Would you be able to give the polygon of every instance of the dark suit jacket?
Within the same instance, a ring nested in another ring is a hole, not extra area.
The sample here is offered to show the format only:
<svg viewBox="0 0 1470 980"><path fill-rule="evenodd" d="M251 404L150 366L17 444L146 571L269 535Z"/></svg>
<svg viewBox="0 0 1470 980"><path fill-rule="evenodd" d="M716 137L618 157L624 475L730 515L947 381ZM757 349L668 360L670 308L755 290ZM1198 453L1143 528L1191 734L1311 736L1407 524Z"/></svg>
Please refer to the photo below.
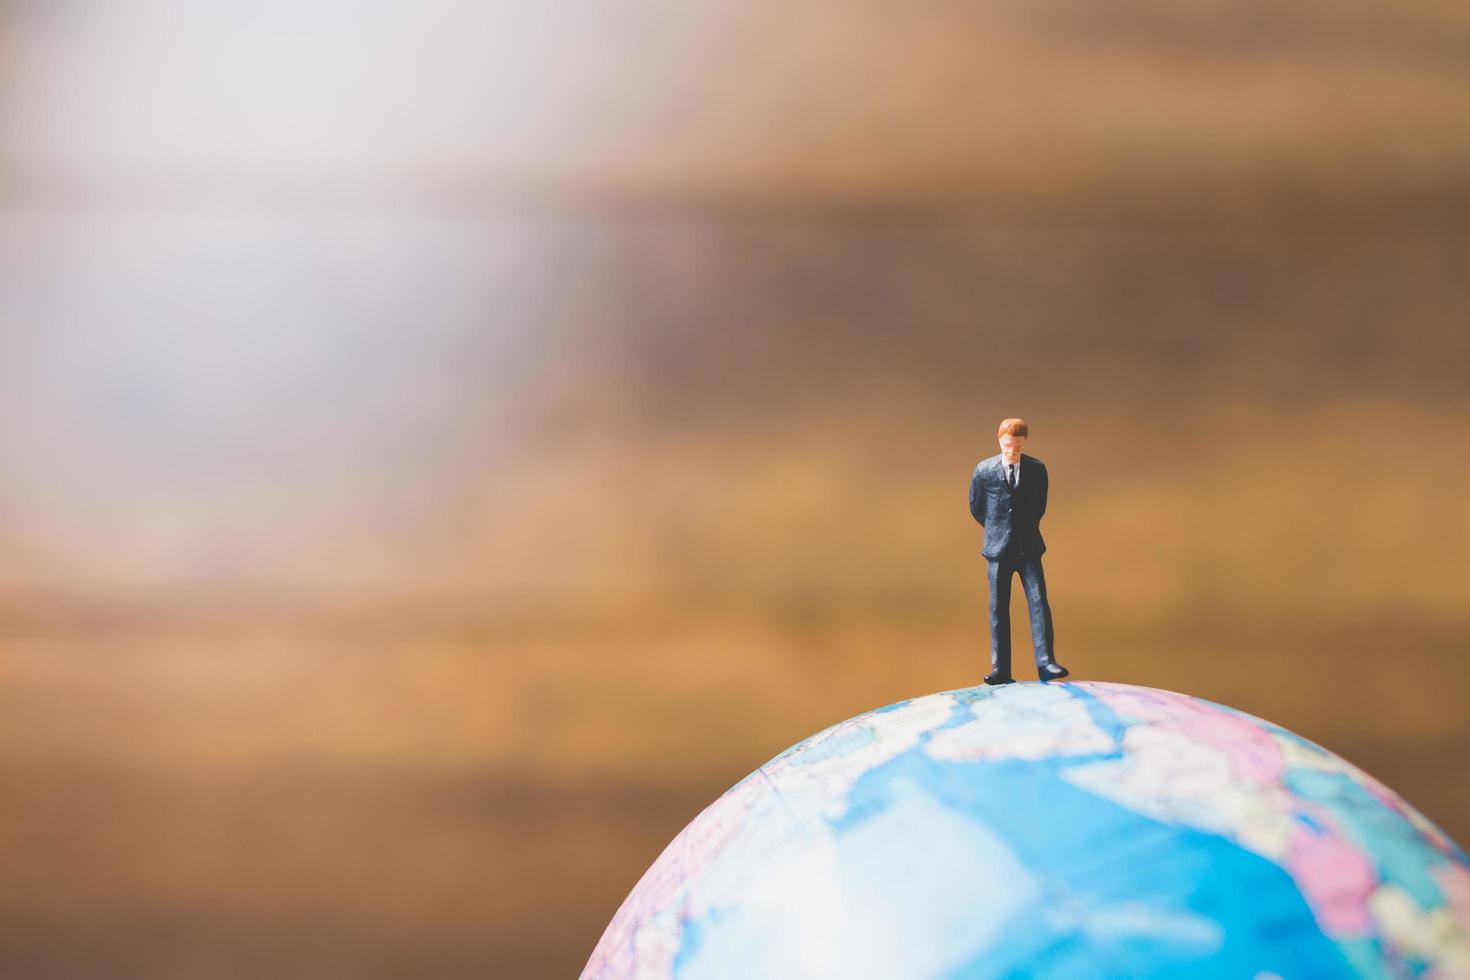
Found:
<svg viewBox="0 0 1470 980"><path fill-rule="evenodd" d="M1003 461L1000 453L982 461L974 469L969 492L971 514L984 528L983 555L990 559L1023 555L1038 557L1047 550L1038 525L1046 510L1048 486L1047 469L1042 461L1021 453L1019 486L1013 492L1006 481Z"/></svg>

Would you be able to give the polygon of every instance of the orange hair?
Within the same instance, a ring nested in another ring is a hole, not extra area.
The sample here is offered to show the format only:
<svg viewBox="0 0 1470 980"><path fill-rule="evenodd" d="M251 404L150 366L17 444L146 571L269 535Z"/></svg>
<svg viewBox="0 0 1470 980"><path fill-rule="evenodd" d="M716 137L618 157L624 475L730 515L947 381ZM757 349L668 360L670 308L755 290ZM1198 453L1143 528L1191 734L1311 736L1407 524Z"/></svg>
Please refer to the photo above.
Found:
<svg viewBox="0 0 1470 980"><path fill-rule="evenodd" d="M1029 436L1029 430L1026 421L1020 418L1007 418L1000 423L997 435L998 438L1008 435L1024 438Z"/></svg>

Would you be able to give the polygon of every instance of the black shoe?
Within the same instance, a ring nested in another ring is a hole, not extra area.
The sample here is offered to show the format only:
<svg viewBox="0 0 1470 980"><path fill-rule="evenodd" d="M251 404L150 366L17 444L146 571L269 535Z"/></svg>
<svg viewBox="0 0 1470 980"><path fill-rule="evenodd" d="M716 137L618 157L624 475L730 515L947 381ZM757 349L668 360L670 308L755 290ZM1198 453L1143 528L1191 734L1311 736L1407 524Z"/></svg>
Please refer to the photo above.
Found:
<svg viewBox="0 0 1470 980"><path fill-rule="evenodd" d="M1054 662L1038 666L1038 679L1041 681L1048 681L1057 680L1069 676L1069 670Z"/></svg>
<svg viewBox="0 0 1470 980"><path fill-rule="evenodd" d="M984 684L994 686L1012 683L1013 679L1009 674L994 670L984 678Z"/></svg>

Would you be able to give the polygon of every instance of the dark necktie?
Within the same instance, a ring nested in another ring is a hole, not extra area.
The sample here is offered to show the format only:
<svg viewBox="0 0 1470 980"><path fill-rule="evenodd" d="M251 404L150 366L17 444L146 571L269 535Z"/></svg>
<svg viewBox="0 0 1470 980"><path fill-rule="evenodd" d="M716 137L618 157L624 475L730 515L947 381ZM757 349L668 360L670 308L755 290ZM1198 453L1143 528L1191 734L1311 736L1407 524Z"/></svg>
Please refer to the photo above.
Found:
<svg viewBox="0 0 1470 980"><path fill-rule="evenodd" d="M1015 464L1009 464L1007 468L1008 470L1008 484L1013 490L1016 486L1016 469Z"/></svg>

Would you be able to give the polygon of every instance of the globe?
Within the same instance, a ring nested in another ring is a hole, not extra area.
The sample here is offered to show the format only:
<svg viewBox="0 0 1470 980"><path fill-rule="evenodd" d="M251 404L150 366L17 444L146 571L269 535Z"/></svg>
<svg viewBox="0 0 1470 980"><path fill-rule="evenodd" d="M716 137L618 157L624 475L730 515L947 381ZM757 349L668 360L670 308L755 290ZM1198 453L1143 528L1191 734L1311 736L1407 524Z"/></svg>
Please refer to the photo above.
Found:
<svg viewBox="0 0 1470 980"><path fill-rule="evenodd" d="M1118 683L1032 683L955 690L899 702L837 724L778 754L707 807L663 851L618 909L581 975L585 978L846 978L1175 977L1204 978L1470 977L1470 864L1463 850L1391 790L1334 754L1278 726L1221 705L1181 694Z"/></svg>

